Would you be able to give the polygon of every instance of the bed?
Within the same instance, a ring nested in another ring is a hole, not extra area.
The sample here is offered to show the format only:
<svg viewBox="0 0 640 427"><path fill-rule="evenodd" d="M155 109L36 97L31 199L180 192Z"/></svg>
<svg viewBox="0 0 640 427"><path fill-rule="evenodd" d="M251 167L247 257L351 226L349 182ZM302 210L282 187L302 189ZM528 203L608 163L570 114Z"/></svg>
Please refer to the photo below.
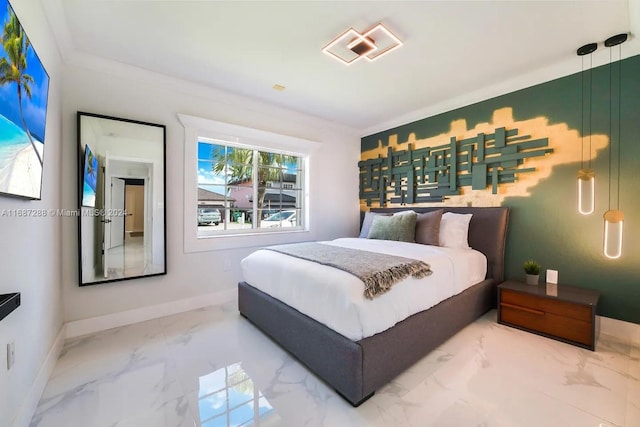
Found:
<svg viewBox="0 0 640 427"><path fill-rule="evenodd" d="M382 332L360 339L350 339L244 281L238 284L239 312L304 364L354 406L358 406L369 398L380 388L456 333L495 306L496 300L496 286L504 279L504 254L509 212L507 207L452 207L443 209L448 212L473 215L469 224L468 239L470 246L485 255L487 264L485 278L461 292L438 303L429 309L415 313ZM374 208L372 212L393 213L407 208ZM411 208L418 213L428 212L444 208Z"/></svg>

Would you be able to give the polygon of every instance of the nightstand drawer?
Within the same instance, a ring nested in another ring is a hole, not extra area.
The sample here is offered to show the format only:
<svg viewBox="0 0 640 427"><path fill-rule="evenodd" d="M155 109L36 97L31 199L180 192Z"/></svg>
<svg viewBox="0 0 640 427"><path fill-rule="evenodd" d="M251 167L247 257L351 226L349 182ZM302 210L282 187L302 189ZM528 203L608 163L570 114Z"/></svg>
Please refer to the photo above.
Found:
<svg viewBox="0 0 640 427"><path fill-rule="evenodd" d="M565 318L569 318L588 323L592 322L592 312L591 307L553 299L541 298L536 296L514 291L507 289L501 289L501 302L550 314L554 314Z"/></svg>
<svg viewBox="0 0 640 427"><path fill-rule="evenodd" d="M534 311L534 310L503 302L501 305L501 320L506 323L535 331L540 332L568 340L581 343L590 346L592 345L592 325L591 323L540 311Z"/></svg>

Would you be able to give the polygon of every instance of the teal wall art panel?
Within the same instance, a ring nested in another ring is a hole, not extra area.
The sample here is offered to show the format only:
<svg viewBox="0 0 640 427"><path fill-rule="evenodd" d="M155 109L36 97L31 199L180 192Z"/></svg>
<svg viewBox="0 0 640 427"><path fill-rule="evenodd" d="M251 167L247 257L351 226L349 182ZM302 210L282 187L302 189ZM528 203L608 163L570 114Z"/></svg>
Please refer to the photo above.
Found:
<svg viewBox="0 0 640 427"><path fill-rule="evenodd" d="M570 284L598 290L602 293L598 314L640 324L640 191L640 64L640 55L592 69L591 101L587 90L584 99L581 84L588 85L588 80L578 73L367 136L361 139L360 180L360 211L379 206L510 206L511 214L507 243L506 278L524 280L523 261L534 258L546 269L559 270L559 284ZM604 212L618 207L625 214L623 252L619 259L608 259L603 254ZM591 163L596 175L595 212L590 215L579 215L577 208L577 174L584 160Z"/></svg>
<svg viewBox="0 0 640 427"><path fill-rule="evenodd" d="M473 190L485 190L490 183L493 194L497 194L498 184L515 182L518 173L535 172L535 168L520 167L526 159L551 153L548 138L532 139L530 135L519 135L517 129L507 130L502 126L490 134L480 133L472 137L459 140L455 137L450 137L450 141L444 145L415 148L411 143L403 150L398 150L388 147L386 155L360 161L360 198L370 207L374 201L377 205L396 204L412 204L424 202L443 202L447 197L461 195L461 187L471 186Z"/></svg>

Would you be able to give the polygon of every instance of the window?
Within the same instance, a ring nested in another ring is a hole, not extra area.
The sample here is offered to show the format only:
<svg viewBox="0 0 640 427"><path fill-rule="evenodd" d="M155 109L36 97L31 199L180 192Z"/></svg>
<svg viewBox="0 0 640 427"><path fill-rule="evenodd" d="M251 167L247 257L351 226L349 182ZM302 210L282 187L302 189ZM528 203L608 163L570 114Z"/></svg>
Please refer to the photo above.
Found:
<svg viewBox="0 0 640 427"><path fill-rule="evenodd" d="M183 223L184 249L186 253L203 251L264 246L310 240L314 238L309 226L309 194L312 190L309 181L309 165L314 152L321 148L321 144L312 140L181 114L177 114L185 129L184 160L184 218ZM272 219L273 214L283 214ZM216 225L219 212L220 220Z"/></svg>
<svg viewBox="0 0 640 427"><path fill-rule="evenodd" d="M237 145L223 140L200 137L198 141L198 183L198 208L215 207L222 213L222 220L215 222L199 222L198 233L199 238L232 233L252 233L266 231L275 232L287 229L300 229L304 227L302 210L304 206L304 159L301 155Z"/></svg>

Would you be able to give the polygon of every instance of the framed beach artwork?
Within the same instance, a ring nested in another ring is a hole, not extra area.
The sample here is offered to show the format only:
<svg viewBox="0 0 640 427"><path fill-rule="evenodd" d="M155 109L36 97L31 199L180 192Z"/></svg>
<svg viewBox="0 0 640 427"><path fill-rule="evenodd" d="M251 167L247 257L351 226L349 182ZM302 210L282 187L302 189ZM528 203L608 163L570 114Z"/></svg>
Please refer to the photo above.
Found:
<svg viewBox="0 0 640 427"><path fill-rule="evenodd" d="M49 82L49 77L12 8L7 0L0 0L0 29L1 33L0 66L0 194L31 199L40 199L43 167L47 103Z"/></svg>

